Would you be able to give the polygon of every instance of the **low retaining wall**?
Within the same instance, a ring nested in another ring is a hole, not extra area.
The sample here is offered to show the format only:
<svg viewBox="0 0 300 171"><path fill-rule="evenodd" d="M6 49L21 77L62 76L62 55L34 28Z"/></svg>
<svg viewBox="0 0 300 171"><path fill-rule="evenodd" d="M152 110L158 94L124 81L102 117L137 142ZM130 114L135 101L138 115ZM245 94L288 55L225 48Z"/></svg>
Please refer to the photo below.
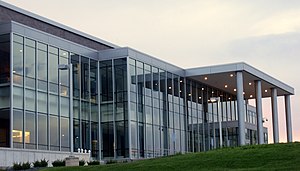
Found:
<svg viewBox="0 0 300 171"><path fill-rule="evenodd" d="M12 166L14 162L33 162L39 160L44 159L48 160L48 166L52 166L52 162L59 159L60 160L64 160L65 158L70 156L70 152L49 151L39 150L18 149L4 148L0 148L0 168ZM90 154L88 153L80 153L74 152L73 156L79 157L79 161L80 160L90 161Z"/></svg>

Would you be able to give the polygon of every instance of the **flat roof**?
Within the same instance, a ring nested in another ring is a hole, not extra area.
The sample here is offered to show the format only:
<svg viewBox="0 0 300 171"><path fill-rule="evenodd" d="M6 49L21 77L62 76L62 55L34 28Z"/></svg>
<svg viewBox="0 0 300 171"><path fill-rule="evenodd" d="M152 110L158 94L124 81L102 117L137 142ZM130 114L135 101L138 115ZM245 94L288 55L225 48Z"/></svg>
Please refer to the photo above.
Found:
<svg viewBox="0 0 300 171"><path fill-rule="evenodd" d="M98 38L80 31L67 26L54 21L38 15L20 8L0 0L0 5L4 7L12 10L17 12L35 19L39 20L57 27L62 29L76 34L81 36L92 40L98 42L102 44L104 44L113 48L117 48L121 47L114 44L104 40Z"/></svg>
<svg viewBox="0 0 300 171"><path fill-rule="evenodd" d="M185 70L186 77L199 81L211 86L230 93L236 94L236 80L235 73L239 71L243 71L243 77L245 97L248 99L255 98L255 81L261 79L263 92L262 93L263 97L271 97L271 88L277 88L278 96L287 95L294 95L294 88L284 83L261 71L243 62L239 62L241 63L236 63L210 66L193 68Z"/></svg>

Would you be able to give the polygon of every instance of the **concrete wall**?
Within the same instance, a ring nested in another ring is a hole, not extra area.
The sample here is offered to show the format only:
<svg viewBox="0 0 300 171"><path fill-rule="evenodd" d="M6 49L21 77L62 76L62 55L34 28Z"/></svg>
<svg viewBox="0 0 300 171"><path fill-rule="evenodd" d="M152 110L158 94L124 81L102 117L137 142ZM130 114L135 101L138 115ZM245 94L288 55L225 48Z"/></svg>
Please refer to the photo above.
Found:
<svg viewBox="0 0 300 171"><path fill-rule="evenodd" d="M0 168L4 167L8 167L13 165L13 163L18 162L33 162L39 160L44 159L48 160L48 166L52 166L52 162L58 159L63 161L66 157L70 156L70 152L61 152L37 150L18 149L4 148L0 148ZM90 160L90 155L87 153L79 153L75 152L73 156L79 157L79 160L83 160L88 161Z"/></svg>

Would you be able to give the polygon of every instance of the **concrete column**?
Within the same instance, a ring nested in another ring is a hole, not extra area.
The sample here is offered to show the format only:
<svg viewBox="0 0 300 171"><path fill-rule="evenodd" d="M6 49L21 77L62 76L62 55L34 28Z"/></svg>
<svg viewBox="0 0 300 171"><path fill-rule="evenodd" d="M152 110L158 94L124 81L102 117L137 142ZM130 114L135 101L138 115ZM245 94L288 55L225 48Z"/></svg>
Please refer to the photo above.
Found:
<svg viewBox="0 0 300 171"><path fill-rule="evenodd" d="M273 135L274 143L279 143L279 135L278 118L278 114L277 97L277 90L276 88L272 88L271 90L272 92L271 91L272 96L271 94L272 109L272 113L273 129Z"/></svg>
<svg viewBox="0 0 300 171"><path fill-rule="evenodd" d="M293 141L292 138L292 129L291 114L290 98L290 95L285 95L285 106L286 118L286 122L287 138L287 142L291 142Z"/></svg>
<svg viewBox="0 0 300 171"><path fill-rule="evenodd" d="M262 93L261 82L262 81L259 80L255 81L256 91L256 106L257 122L257 130L258 140L258 144L264 144L263 126L262 107Z"/></svg>
<svg viewBox="0 0 300 171"><path fill-rule="evenodd" d="M239 135L239 145L245 145L245 122L244 103L243 86L243 73L240 71L236 73L237 89L237 107L238 117Z"/></svg>

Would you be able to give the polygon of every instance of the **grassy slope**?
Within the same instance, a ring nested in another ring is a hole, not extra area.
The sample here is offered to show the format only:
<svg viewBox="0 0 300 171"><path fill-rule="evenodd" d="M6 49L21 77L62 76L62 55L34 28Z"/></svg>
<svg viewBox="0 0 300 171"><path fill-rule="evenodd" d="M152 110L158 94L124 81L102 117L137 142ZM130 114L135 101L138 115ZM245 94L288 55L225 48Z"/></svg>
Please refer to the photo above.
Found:
<svg viewBox="0 0 300 171"><path fill-rule="evenodd" d="M51 168L45 169L52 171L83 170L94 171L92 170L111 171L115 170L117 171L136 170L140 171L157 170L161 170L165 171L170 170L174 171L179 170L300 170L300 143L294 143L290 144L263 145L257 146L246 146L242 147L221 149L207 152L196 153L160 158L121 164L115 164L100 166L76 167Z"/></svg>

